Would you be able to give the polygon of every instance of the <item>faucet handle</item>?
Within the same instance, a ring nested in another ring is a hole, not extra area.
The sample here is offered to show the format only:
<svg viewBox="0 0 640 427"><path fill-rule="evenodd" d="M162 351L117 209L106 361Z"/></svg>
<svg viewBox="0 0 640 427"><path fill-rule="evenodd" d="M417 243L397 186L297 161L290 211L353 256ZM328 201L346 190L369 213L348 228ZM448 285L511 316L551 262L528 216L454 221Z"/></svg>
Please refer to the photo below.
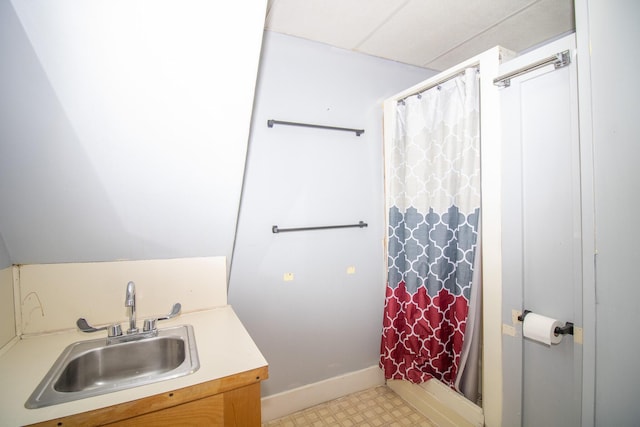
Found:
<svg viewBox="0 0 640 427"><path fill-rule="evenodd" d="M180 312L181 310L181 304L179 303L175 303L172 308L171 312L165 316L157 318L157 320L167 320L177 316Z"/></svg>
<svg viewBox="0 0 640 427"><path fill-rule="evenodd" d="M143 332L147 332L152 331L157 329L157 320L159 319L145 319L144 321Z"/></svg>
<svg viewBox="0 0 640 427"><path fill-rule="evenodd" d="M77 327L83 332L87 332L88 333L100 331L105 330L107 330L108 326L97 328L94 327L89 325L85 318L79 318L76 323Z"/></svg>
<svg viewBox="0 0 640 427"><path fill-rule="evenodd" d="M181 310L181 303L175 303L172 308L171 312L164 316L156 318L146 319L144 321L143 332L153 331L157 329L157 322L161 320L167 320L177 316Z"/></svg>
<svg viewBox="0 0 640 427"><path fill-rule="evenodd" d="M108 336L111 337L123 335L122 334L121 324L114 324L98 328L96 328L88 324L85 318L79 318L76 323L76 324L81 331L89 333L96 332L104 330L108 330Z"/></svg>
<svg viewBox="0 0 640 427"><path fill-rule="evenodd" d="M108 327L108 337L113 337L122 336L122 328L120 324L113 324L109 326Z"/></svg>

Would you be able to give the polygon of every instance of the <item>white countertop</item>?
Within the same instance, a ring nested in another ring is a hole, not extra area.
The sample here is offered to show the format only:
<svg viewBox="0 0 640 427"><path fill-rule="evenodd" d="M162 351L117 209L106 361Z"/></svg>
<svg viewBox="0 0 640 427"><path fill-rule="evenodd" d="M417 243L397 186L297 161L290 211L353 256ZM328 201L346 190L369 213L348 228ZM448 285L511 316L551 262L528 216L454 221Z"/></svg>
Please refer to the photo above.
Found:
<svg viewBox="0 0 640 427"><path fill-rule="evenodd" d="M159 322L159 328L188 324L193 325L200 364L199 370L187 376L80 400L37 409L26 409L23 405L66 346L76 341L95 339L106 335L105 331L89 334L74 330L58 333L24 337L0 356L0 378L2 382L0 389L0 426L16 426L39 422L93 410L142 398L240 373L249 370L267 366L267 362L230 306L226 306L213 309L181 315L171 320Z"/></svg>

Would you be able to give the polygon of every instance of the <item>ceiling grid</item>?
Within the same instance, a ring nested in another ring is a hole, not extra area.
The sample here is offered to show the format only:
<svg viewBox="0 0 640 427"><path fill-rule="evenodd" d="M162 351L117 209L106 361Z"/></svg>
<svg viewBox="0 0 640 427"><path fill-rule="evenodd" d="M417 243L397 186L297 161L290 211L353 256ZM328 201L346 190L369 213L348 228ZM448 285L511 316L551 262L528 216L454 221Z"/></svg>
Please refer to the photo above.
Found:
<svg viewBox="0 0 640 427"><path fill-rule="evenodd" d="M442 1L438 0L270 0L264 29L323 43L336 47L436 70L443 70L497 45L516 52L521 52L575 30L573 0L457 0Z"/></svg>

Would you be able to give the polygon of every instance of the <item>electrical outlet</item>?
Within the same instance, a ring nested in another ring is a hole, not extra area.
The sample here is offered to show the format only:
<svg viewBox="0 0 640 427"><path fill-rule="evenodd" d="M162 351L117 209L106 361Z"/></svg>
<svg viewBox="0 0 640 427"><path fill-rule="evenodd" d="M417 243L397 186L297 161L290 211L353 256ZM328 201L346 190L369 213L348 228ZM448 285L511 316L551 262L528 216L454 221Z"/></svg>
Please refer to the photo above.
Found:
<svg viewBox="0 0 640 427"><path fill-rule="evenodd" d="M290 273L284 273L283 278L283 279L285 282L289 281L293 281L294 279L294 274L289 272Z"/></svg>
<svg viewBox="0 0 640 427"><path fill-rule="evenodd" d="M348 266L346 272L346 274L350 275L355 274L355 266Z"/></svg>

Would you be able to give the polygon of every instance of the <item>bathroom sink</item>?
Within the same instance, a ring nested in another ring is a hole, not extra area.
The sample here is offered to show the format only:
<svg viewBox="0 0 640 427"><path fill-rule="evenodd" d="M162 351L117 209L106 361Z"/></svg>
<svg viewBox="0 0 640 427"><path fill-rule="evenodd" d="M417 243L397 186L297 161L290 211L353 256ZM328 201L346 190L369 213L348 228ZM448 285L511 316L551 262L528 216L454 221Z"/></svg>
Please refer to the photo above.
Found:
<svg viewBox="0 0 640 427"><path fill-rule="evenodd" d="M199 368L199 362L192 325L183 325L159 330L157 336L148 338L108 345L104 339L77 342L68 346L62 353L24 405L30 409L53 405L148 384L191 374Z"/></svg>

